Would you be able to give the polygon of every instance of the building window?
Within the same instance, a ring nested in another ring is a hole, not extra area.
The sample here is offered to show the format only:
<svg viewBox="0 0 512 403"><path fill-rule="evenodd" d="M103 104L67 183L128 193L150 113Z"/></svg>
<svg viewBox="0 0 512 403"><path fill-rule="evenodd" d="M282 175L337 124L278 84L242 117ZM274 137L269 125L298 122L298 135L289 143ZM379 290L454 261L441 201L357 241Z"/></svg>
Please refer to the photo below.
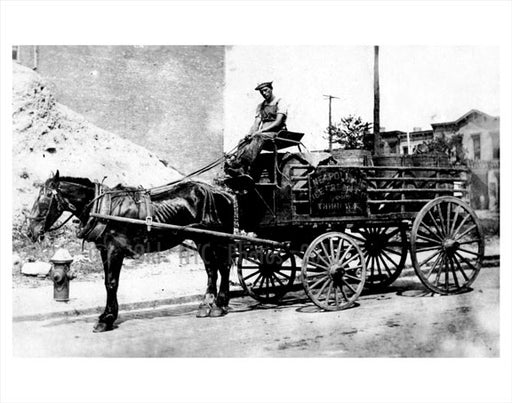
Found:
<svg viewBox="0 0 512 403"><path fill-rule="evenodd" d="M475 134L477 135L472 135L474 160L480 160L481 156L481 143L480 134Z"/></svg>
<svg viewBox="0 0 512 403"><path fill-rule="evenodd" d="M403 149L403 153L404 155L408 155L409 151L408 147L406 146L404 146Z"/></svg>
<svg viewBox="0 0 512 403"><path fill-rule="evenodd" d="M12 46L12 60L18 61L19 55L19 47L17 46Z"/></svg>
<svg viewBox="0 0 512 403"><path fill-rule="evenodd" d="M499 159L500 157L500 152L499 137L499 133L493 132L495 133L491 133L492 144L493 150L493 159Z"/></svg>

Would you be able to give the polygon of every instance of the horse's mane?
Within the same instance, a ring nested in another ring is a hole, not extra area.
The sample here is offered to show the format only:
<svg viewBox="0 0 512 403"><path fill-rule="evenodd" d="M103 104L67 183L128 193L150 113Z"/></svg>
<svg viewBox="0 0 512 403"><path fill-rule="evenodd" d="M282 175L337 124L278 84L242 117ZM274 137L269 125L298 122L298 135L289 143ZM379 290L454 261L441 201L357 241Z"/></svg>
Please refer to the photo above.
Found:
<svg viewBox="0 0 512 403"><path fill-rule="evenodd" d="M87 186L92 186L93 184L93 182L89 179L88 178L74 177L64 176L59 178L59 182L68 182L82 185Z"/></svg>

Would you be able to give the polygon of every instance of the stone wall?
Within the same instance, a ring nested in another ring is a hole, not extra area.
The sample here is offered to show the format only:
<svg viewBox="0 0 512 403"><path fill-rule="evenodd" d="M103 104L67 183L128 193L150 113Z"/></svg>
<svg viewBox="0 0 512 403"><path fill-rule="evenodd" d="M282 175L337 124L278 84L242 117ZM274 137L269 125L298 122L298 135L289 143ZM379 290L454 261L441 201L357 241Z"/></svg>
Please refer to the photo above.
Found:
<svg viewBox="0 0 512 403"><path fill-rule="evenodd" d="M224 47L219 46L20 46L19 63L31 68L36 67L38 72L53 83L57 101L84 115L91 123L143 146L158 155L161 160L183 173L189 173L220 157L223 151L223 99L224 77ZM206 178L212 178L211 172Z"/></svg>

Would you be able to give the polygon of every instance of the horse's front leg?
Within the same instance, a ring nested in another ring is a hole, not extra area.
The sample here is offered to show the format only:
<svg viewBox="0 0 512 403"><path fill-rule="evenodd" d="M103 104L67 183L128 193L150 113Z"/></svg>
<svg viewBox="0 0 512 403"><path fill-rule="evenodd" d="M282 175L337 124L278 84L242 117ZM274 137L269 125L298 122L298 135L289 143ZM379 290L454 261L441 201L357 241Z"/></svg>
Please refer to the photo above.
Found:
<svg viewBox="0 0 512 403"><path fill-rule="evenodd" d="M123 263L124 254L120 248L110 243L104 248L100 249L104 270L106 294L107 294L105 311L99 316L98 321L94 327L93 332L102 332L112 330L114 326L113 325L118 316L118 309L117 292L119 284L120 271Z"/></svg>

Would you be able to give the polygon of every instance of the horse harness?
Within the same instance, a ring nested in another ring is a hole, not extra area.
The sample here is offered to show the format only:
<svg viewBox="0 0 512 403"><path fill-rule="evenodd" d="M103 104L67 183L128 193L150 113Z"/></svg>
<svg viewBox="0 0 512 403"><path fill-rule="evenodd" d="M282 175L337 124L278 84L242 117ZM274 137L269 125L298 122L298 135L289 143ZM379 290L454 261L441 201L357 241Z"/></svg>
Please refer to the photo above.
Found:
<svg viewBox="0 0 512 403"><path fill-rule="evenodd" d="M112 196L129 193L133 195L137 194L141 198L136 203L144 202L144 209L139 209L139 218L146 223L147 232L150 232L153 224L153 215L154 207L151 200L149 191L142 188L135 190L110 190L104 185L95 181L95 195L92 201L86 206L85 211L91 205L90 213L94 213L104 215L112 215ZM85 224L78 229L77 234L78 237L93 242L99 239L103 234L107 225L105 221L91 215Z"/></svg>

